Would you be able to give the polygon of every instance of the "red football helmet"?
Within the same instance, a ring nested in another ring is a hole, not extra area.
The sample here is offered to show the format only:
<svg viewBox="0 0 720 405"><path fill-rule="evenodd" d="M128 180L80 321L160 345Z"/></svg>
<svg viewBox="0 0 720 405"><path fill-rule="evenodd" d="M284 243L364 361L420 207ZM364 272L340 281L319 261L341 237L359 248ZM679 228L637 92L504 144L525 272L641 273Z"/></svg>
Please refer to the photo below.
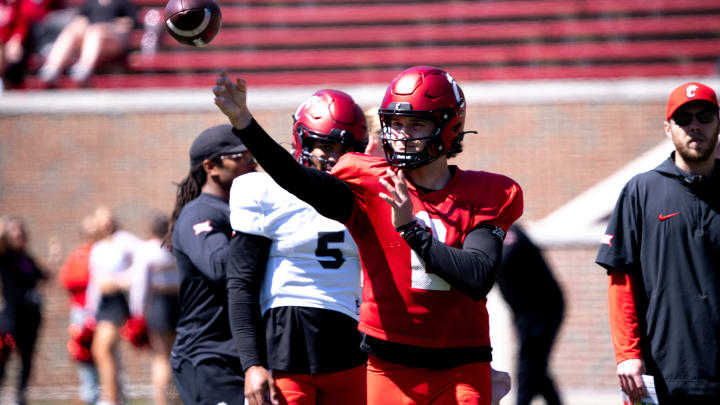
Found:
<svg viewBox="0 0 720 405"><path fill-rule="evenodd" d="M394 166L406 168L420 167L457 148L464 135L465 110L466 106L463 92L450 74L439 68L428 66L415 66L402 72L390 83L379 110L384 150L388 163ZM418 141L419 139L394 140L390 132L392 116L409 116L425 119L434 123L435 129L427 141L425 148L418 152L402 152L393 150L392 142Z"/></svg>
<svg viewBox="0 0 720 405"><path fill-rule="evenodd" d="M299 106L294 116L293 137L293 150L295 159L306 166L310 165L312 139L343 144L346 151L362 152L367 144L367 125L364 113L349 94L337 90L325 89L317 92ZM331 162L323 161L323 166L332 166Z"/></svg>

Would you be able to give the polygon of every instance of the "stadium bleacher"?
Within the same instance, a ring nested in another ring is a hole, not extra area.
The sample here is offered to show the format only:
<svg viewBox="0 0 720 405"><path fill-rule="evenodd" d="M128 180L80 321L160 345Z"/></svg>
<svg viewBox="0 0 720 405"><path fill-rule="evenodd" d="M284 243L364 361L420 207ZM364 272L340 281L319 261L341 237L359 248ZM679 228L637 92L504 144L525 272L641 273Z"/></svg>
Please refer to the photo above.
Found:
<svg viewBox="0 0 720 405"><path fill-rule="evenodd" d="M685 75L717 75L720 58L720 0L500 0L496 1L318 0L219 0L223 15L223 26L214 41L206 48L193 48L176 43L169 35L161 35L155 54L141 53L142 27L133 34L132 50L120 68L101 69L89 83L91 88L207 87L222 68L234 75L241 75L253 85L326 85L338 83L385 83L406 66L421 64L438 65L450 70L458 80L509 80L575 78L648 77ZM140 22L150 10L164 10L163 0L137 0ZM31 76L27 81L27 88L40 88L39 80ZM60 87L72 86L68 80L60 80Z"/></svg>

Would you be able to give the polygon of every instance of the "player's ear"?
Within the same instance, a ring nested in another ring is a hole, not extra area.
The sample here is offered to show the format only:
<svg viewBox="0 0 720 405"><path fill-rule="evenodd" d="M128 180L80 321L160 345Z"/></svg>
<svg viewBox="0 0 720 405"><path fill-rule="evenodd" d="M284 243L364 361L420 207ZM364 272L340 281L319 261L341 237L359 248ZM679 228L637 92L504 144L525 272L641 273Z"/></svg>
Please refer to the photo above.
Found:
<svg viewBox="0 0 720 405"><path fill-rule="evenodd" d="M205 159L202 163L203 168L207 175L210 176L214 175L219 166L217 162L213 160L209 159Z"/></svg>
<svg viewBox="0 0 720 405"><path fill-rule="evenodd" d="M664 131L666 135L668 138L672 139L671 126L673 125L668 121L664 121Z"/></svg>

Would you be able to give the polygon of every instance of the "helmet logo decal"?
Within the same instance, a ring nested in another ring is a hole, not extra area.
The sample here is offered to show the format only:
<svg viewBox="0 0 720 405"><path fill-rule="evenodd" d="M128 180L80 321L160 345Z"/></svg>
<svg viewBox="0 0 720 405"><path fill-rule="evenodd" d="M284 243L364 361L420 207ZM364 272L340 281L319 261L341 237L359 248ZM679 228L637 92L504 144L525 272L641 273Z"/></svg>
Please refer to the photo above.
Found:
<svg viewBox="0 0 720 405"><path fill-rule="evenodd" d="M452 76L448 73L446 73L446 77L448 81L452 84L454 94L457 102L462 105L464 102L460 95L458 85L457 83Z"/></svg>
<svg viewBox="0 0 720 405"><path fill-rule="evenodd" d="M307 107L308 108L312 105L322 101L322 98L316 95L313 95L310 97L301 104L296 111L294 116L296 120L297 119L299 118L299 114L302 109Z"/></svg>

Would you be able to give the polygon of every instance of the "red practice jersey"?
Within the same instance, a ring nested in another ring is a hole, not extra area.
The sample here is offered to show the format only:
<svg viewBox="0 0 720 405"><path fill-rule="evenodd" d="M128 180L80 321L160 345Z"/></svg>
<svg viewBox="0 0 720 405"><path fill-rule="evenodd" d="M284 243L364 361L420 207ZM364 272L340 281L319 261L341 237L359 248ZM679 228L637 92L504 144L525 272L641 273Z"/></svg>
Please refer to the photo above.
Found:
<svg viewBox="0 0 720 405"><path fill-rule="evenodd" d="M490 346L488 317L485 299L476 301L455 289L435 274L395 231L391 221L391 207L377 195L386 191L377 179L386 176L387 163L384 158L352 153L348 153L339 160L332 173L349 184L356 198L352 215L346 224L359 248L365 275L359 329L370 336L391 342L431 348ZM523 204L521 187L510 178L486 172L460 170L453 167L455 173L444 189L425 193L408 182L415 218L433 233L433 237L454 248L461 248L467 234L482 224L495 225L506 231L522 212Z"/></svg>

